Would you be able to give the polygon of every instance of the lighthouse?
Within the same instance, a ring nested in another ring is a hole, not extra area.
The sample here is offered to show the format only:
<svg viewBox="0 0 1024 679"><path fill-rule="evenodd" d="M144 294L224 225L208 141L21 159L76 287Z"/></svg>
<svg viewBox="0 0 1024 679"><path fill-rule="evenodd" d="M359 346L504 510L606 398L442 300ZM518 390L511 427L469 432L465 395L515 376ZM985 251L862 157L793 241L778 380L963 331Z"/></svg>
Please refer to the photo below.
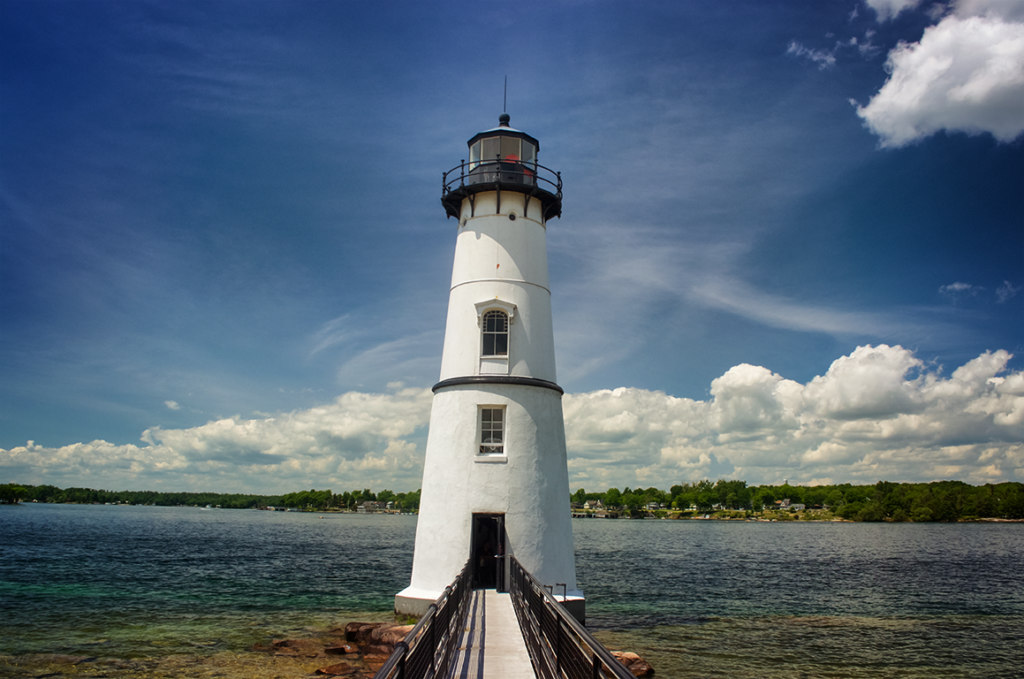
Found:
<svg viewBox="0 0 1024 679"><path fill-rule="evenodd" d="M584 598L576 583L565 438L561 399L563 392L556 380L550 288L545 235L550 220L561 215L561 176L538 163L539 141L510 125L510 116L501 114L498 127L478 133L468 141L468 160L443 175L442 202L448 216L459 220L439 381L434 387L410 586L396 595L395 611L421 616L470 561L474 586L507 591L510 557L514 557L579 619L584 620Z"/></svg>

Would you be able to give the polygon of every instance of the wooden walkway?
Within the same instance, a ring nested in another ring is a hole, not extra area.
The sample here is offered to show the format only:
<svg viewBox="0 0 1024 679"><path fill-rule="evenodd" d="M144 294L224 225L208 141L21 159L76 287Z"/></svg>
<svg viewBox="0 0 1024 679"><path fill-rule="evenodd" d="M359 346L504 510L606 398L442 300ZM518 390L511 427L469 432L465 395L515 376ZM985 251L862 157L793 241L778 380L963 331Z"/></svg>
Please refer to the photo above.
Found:
<svg viewBox="0 0 1024 679"><path fill-rule="evenodd" d="M498 593L494 590L473 590L470 609L459 643L459 650L453 662L453 671L451 675L454 679L535 679L535 675L509 593Z"/></svg>

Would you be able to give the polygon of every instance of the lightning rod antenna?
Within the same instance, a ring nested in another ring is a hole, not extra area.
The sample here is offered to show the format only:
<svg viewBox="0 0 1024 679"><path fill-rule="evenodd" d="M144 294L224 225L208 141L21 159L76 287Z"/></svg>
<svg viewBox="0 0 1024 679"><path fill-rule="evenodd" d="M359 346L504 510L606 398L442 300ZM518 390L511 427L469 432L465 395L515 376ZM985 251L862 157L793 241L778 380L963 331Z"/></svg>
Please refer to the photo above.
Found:
<svg viewBox="0 0 1024 679"><path fill-rule="evenodd" d="M507 113L507 73L504 79L504 91L503 108L503 112Z"/></svg>

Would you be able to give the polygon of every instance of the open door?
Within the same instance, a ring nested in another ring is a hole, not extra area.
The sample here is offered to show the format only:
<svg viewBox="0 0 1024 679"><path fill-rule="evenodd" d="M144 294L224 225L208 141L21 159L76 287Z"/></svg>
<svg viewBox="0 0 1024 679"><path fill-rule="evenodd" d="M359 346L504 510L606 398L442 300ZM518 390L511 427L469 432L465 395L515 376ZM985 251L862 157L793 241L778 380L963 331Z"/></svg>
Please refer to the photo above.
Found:
<svg viewBox="0 0 1024 679"><path fill-rule="evenodd" d="M473 514L472 524L471 557L474 569L473 586L480 589L495 589L499 592L507 592L507 553L503 514Z"/></svg>

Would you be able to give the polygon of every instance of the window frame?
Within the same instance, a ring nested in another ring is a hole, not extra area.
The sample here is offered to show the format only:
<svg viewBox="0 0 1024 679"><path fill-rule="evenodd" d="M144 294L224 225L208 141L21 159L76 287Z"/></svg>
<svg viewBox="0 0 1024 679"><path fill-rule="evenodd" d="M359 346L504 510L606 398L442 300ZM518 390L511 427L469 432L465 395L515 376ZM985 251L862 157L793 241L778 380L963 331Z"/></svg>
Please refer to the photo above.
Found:
<svg viewBox="0 0 1024 679"><path fill-rule="evenodd" d="M478 374L507 374L512 362L512 351L513 327L515 323L518 311L516 305L496 298L492 298L476 303L475 307L479 329L477 342L478 348ZM506 314L508 322L508 333L506 351L506 355L484 355L484 334L485 330L484 315L491 311L500 311Z"/></svg>
<svg viewBox="0 0 1024 679"><path fill-rule="evenodd" d="M506 457L507 431L507 406L498 404L478 405L477 428L477 457ZM494 432L498 433L499 441L494 442ZM494 419L494 413L499 413L498 420ZM496 421L498 425L496 429L494 425Z"/></svg>
<svg viewBox="0 0 1024 679"><path fill-rule="evenodd" d="M481 345L480 354L481 358L502 358L507 359L509 355L509 344L511 320L508 313L501 309L490 309L482 313L481 320ZM499 316L503 319L504 330L492 330L488 328L489 319L493 319ZM498 351L503 336L504 352ZM488 354L488 346L490 342L492 351Z"/></svg>

